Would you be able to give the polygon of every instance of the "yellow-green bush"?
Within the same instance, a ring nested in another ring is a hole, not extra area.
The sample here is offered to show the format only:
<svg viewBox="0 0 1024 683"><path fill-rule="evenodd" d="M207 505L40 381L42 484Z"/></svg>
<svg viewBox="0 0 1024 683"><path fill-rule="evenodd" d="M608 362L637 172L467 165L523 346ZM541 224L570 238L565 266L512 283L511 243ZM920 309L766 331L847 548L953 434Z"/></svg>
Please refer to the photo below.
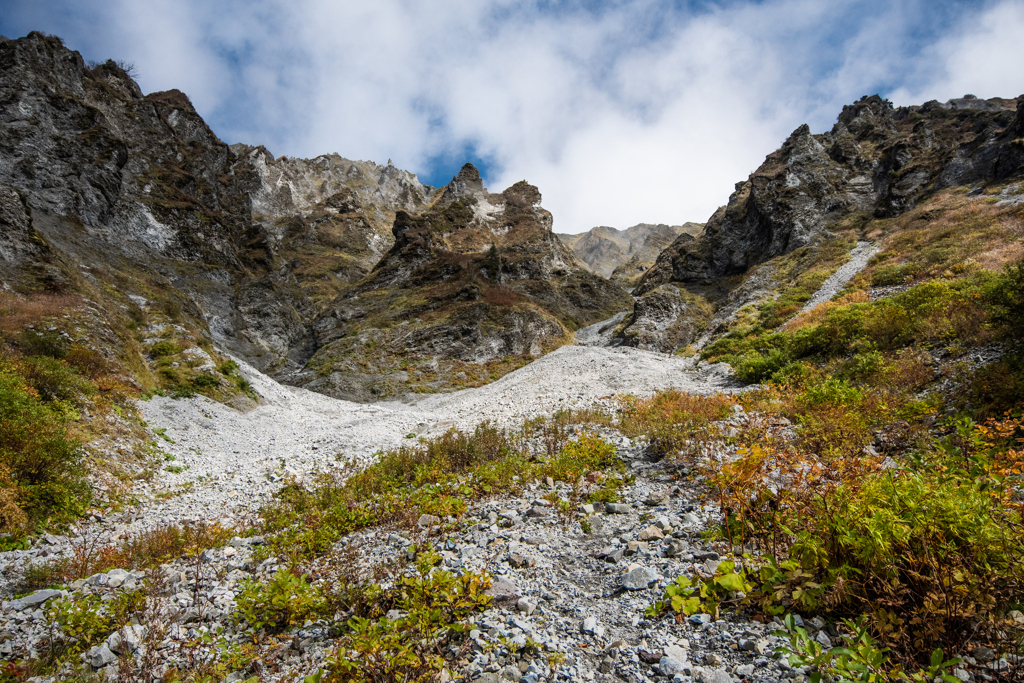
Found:
<svg viewBox="0 0 1024 683"><path fill-rule="evenodd" d="M84 478L83 453L79 442L69 436L65 414L42 400L12 365L0 362L0 469L4 470L10 482L7 490L13 493L14 505L23 512L26 526L20 529L6 528L2 530L19 535L48 520L59 522L67 521L84 511L90 499L91 490Z"/></svg>

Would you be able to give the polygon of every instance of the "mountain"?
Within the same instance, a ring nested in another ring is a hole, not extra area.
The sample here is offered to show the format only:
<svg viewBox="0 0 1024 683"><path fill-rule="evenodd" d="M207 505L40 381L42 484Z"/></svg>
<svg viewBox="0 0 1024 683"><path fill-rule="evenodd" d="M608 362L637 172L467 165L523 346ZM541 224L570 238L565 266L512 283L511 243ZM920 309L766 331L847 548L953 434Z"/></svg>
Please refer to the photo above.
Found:
<svg viewBox="0 0 1024 683"><path fill-rule="evenodd" d="M470 385L488 379L488 373L510 369L571 340L571 332L628 308L632 300L622 289L582 268L551 230L552 215L540 206L541 195L537 188L522 180L496 195L486 191L476 168L467 163L430 210L416 216L399 210L393 227L395 244L369 275L337 298L330 310L313 321L321 344L303 372L290 380L330 395L359 398L400 393L403 386L426 392L444 385L444 377L453 376Z"/></svg>
<svg viewBox="0 0 1024 683"><path fill-rule="evenodd" d="M406 343L396 353L428 354L424 362L442 364L427 385L432 391L462 381L447 377L444 362L453 358L471 373L488 361L556 348L572 330L630 305L626 293L587 272L551 233L551 215L539 207L540 192L522 182L500 195L487 194L471 166L443 189L422 185L413 174L392 166L325 155L312 159L277 158L263 146L227 145L205 124L184 93L174 90L144 95L129 75L114 62L90 66L55 37L34 33L22 39L0 41L0 221L0 288L22 295L78 295L98 318L91 324L115 330L117 339L101 349L145 387L190 390L195 373L184 352L199 348L219 364L222 349L273 375L318 387L344 338L367 334L368 320L380 313L392 324L407 323L419 341ZM449 302L449 295L477 308L473 315L428 302ZM489 330L508 324L520 327L498 344ZM516 365L510 359L475 378L482 382ZM153 356L160 339L173 344L175 354ZM469 341L453 345L430 340L448 333ZM386 314L376 307L359 308L372 299L393 308ZM356 399L370 394L331 389ZM375 367L363 373L370 378L383 376ZM415 320L430 314L424 329Z"/></svg>
<svg viewBox="0 0 1024 683"><path fill-rule="evenodd" d="M971 268L969 261L1011 238L1001 224L1009 224L990 210L985 211L993 242L969 241L966 226L956 252L942 240L955 240L956 227L948 224L965 194L994 205L1024 173L1024 98L983 100L971 97L898 108L876 95L844 107L831 131L815 135L803 124L746 180L738 183L728 202L710 217L701 236L682 235L661 253L633 291L640 298L618 332L624 344L670 352L691 345L698 347L740 322L752 325L753 306L783 299L789 315L798 310L820 284L845 261L857 241L879 241L882 251L870 263L872 270L919 261L905 274L919 279L939 276L948 268ZM919 242L908 242L911 228L922 231ZM934 205L929 213L918 210L925 203Z"/></svg>
<svg viewBox="0 0 1024 683"><path fill-rule="evenodd" d="M648 224L643 223L621 230L605 226L599 226L578 235L558 234L559 238L572 249L577 258L593 272L627 287L633 286L639 278L653 263L662 250L666 247L680 234L695 236L703 230L703 224L688 222L682 225Z"/></svg>

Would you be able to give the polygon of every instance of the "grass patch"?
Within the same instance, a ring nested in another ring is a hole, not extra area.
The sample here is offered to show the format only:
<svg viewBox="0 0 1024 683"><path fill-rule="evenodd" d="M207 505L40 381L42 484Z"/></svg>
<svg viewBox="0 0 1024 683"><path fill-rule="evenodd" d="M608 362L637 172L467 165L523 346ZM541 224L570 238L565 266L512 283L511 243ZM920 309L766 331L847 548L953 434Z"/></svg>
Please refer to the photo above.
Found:
<svg viewBox="0 0 1024 683"><path fill-rule="evenodd" d="M374 465L338 478L324 477L314 487L287 486L279 493L277 502L263 511L263 530L272 551L295 565L324 554L344 535L368 526L390 524L414 528L421 514L458 518L465 514L468 502L501 491L518 490L530 482L548 477L564 483L570 496L581 499L588 496L614 497L618 488L626 481L613 447L596 437L587 435L577 436L569 422L581 416L566 412L547 419L528 421L523 428L509 433L484 422L470 434L452 430L440 436L379 454ZM585 480L590 473L600 473L590 481Z"/></svg>

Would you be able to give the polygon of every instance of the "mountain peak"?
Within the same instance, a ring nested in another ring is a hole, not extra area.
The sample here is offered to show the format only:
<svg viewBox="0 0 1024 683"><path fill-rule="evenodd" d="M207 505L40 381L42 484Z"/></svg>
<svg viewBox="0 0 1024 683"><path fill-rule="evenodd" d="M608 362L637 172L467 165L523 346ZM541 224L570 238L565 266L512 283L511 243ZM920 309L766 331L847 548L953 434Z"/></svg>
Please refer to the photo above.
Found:
<svg viewBox="0 0 1024 683"><path fill-rule="evenodd" d="M466 163L459 172L446 187L440 201L445 206L459 199L470 197L486 193L479 171L472 163Z"/></svg>

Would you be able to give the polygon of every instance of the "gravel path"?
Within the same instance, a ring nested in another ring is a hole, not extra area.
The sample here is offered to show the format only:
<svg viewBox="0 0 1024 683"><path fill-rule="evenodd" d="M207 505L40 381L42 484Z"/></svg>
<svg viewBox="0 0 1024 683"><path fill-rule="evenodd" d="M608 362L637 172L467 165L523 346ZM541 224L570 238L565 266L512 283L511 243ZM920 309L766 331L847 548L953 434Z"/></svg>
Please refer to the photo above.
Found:
<svg viewBox="0 0 1024 683"><path fill-rule="evenodd" d="M627 311L623 311L608 319L580 329L575 334L576 343L581 346L597 346L606 347L617 345L612 336L616 327L627 316Z"/></svg>
<svg viewBox="0 0 1024 683"><path fill-rule="evenodd" d="M159 441L160 448L174 459L166 465L181 472L161 471L150 492L164 491L163 499L151 498L137 522L143 526L183 519L212 518L258 509L286 477L303 478L340 467L345 458L368 463L378 450L409 442L407 435L436 435L452 427L470 429L486 419L503 426L517 426L524 417L550 413L561 408L589 406L621 393L644 395L669 386L700 394L736 388L725 365L695 367L693 360L633 349L566 346L485 387L429 396L414 401L362 404L342 401L297 388L282 386L242 362L242 371L264 399L264 404L245 414L202 397L179 400L157 397L140 405L146 422L174 442Z"/></svg>
<svg viewBox="0 0 1024 683"><path fill-rule="evenodd" d="M830 300L858 273L865 268L869 260L878 252L878 248L873 242L860 241L850 253L850 260L829 277L800 311L802 313L810 310L820 304Z"/></svg>

